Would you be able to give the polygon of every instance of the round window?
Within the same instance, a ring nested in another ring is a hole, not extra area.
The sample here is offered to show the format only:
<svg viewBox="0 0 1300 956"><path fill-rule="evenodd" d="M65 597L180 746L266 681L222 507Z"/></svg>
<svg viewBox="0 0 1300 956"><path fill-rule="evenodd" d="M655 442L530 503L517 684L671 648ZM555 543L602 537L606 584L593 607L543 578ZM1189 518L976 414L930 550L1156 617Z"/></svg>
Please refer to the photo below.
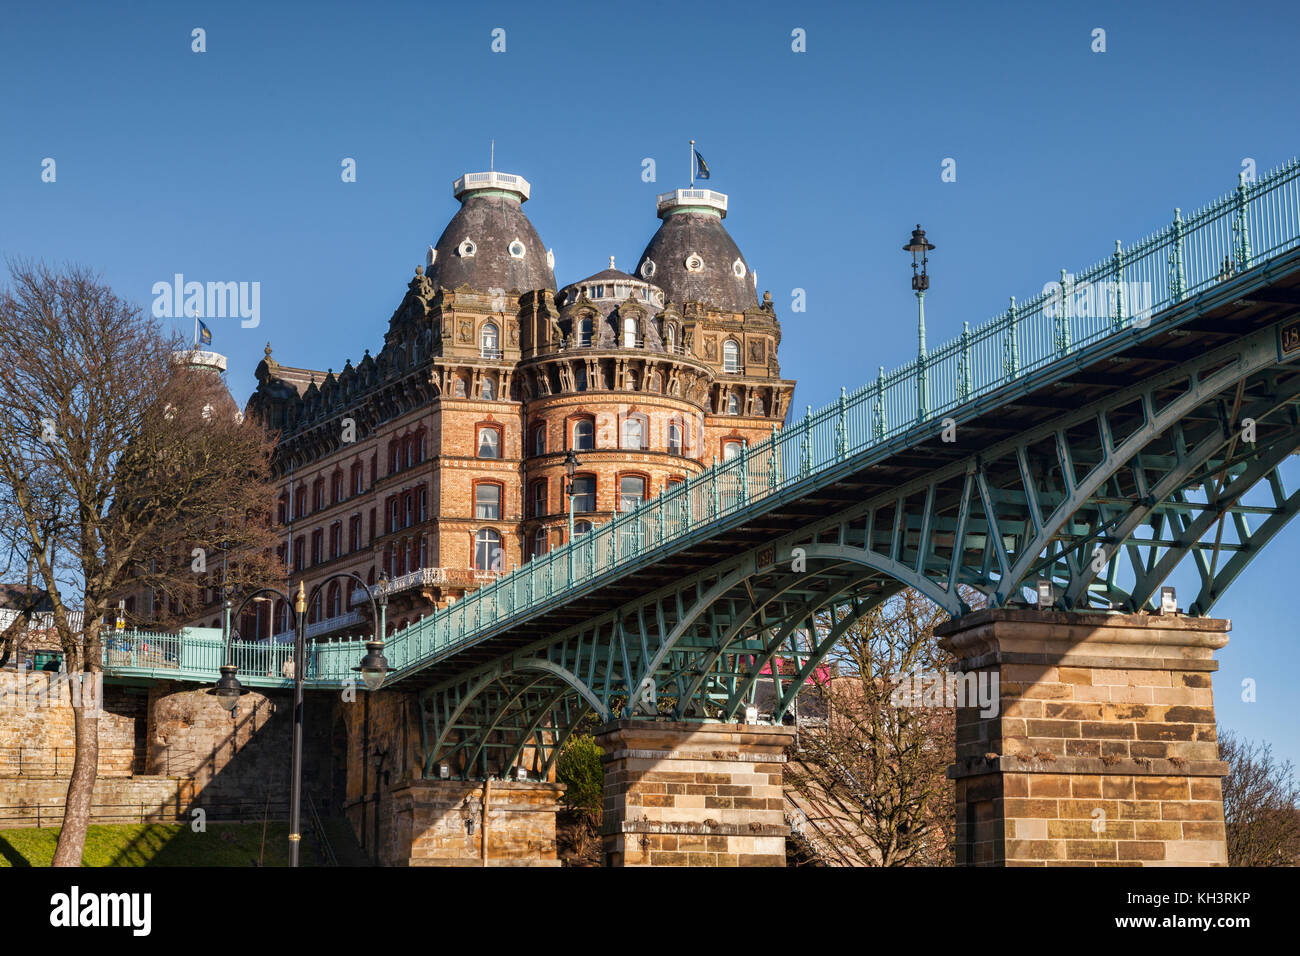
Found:
<svg viewBox="0 0 1300 956"><path fill-rule="evenodd" d="M685 259L685 267L690 272L699 272L703 270L704 266L703 260L696 254L693 253Z"/></svg>
<svg viewBox="0 0 1300 956"><path fill-rule="evenodd" d="M473 257L476 252L476 246L470 239L465 239L458 247L458 254L463 257Z"/></svg>
<svg viewBox="0 0 1300 956"><path fill-rule="evenodd" d="M640 270L642 277L648 279L654 275L656 267L654 261L646 258L641 267Z"/></svg>
<svg viewBox="0 0 1300 956"><path fill-rule="evenodd" d="M515 239L509 244L508 249L509 253L513 258L520 259L524 258L526 251L526 247L522 241Z"/></svg>
<svg viewBox="0 0 1300 956"><path fill-rule="evenodd" d="M735 276L739 278L744 278L747 272L745 264L738 258L733 264L732 268Z"/></svg>

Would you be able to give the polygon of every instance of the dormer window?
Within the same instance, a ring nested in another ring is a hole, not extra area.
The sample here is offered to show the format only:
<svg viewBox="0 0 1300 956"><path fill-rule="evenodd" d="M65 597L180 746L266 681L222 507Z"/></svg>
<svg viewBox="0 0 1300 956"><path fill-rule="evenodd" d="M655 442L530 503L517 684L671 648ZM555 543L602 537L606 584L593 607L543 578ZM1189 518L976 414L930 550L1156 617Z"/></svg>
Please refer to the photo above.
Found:
<svg viewBox="0 0 1300 956"><path fill-rule="evenodd" d="M723 346L723 371L729 373L738 373L740 370L740 356L739 345L733 340L727 340Z"/></svg>
<svg viewBox="0 0 1300 956"><path fill-rule="evenodd" d="M499 346L499 330L496 324L490 321L484 324L480 332L480 346L482 358L495 359L501 358L501 352Z"/></svg>

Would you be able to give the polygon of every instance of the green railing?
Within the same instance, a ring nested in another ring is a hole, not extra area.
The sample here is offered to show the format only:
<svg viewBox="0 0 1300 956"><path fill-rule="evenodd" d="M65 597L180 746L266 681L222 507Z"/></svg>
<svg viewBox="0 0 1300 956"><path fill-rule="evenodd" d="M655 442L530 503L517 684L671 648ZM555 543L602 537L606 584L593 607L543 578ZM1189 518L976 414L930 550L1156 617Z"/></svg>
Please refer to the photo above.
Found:
<svg viewBox="0 0 1300 956"><path fill-rule="evenodd" d="M1124 250L1118 243L1113 254L1073 276L1063 273L1060 281L984 323L890 373L881 368L875 380L800 419L727 462L717 462L697 476L526 565L391 636L384 653L399 677L464 645L530 616L548 605L567 602L574 592L597 588L663 551L704 537L776 495L790 496L852 458L867 454L917 428L1059 362L1063 370L1075 354L1102 341L1144 330L1158 313L1300 245L1300 162L1297 158L1254 183L1239 182L1238 188L1184 219L1177 210L1172 224ZM360 640L318 646L307 670L312 681L347 680L364 650ZM251 644L254 673L273 669L275 652ZM929 397L924 415L919 412L918 392L925 381Z"/></svg>

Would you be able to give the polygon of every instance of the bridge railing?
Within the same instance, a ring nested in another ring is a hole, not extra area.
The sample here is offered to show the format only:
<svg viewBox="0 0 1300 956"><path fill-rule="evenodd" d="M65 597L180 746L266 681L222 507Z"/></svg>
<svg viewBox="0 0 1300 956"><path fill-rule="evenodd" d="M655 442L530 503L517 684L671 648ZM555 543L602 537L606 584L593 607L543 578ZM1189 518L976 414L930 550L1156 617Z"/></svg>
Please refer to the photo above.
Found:
<svg viewBox="0 0 1300 956"><path fill-rule="evenodd" d="M400 674L477 637L480 630L530 615L571 588L584 587L674 542L706 533L714 522L727 519L771 495L815 478L818 473L1052 364L1106 338L1146 327L1156 313L1300 244L1300 160L1295 160L1250 184L1242 179L1236 189L1185 218L1177 210L1171 224L1125 249L1117 242L1114 253L1072 276L1067 272L1022 303L1012 300L1004 312L889 373L882 366L874 379L819 410L807 409L804 416L771 437L600 526L391 636L385 650L391 666ZM350 679L363 642L347 640L314 646L307 674L317 679ZM254 644L249 673L275 666L278 651ZM176 648L178 659L218 663L204 648ZM159 639L164 659L169 645Z"/></svg>
<svg viewBox="0 0 1300 956"><path fill-rule="evenodd" d="M731 515L842 460L861 453L1110 336L1146 327L1156 313L1300 244L1300 160L1294 160L1252 184L1242 179L1236 189L1185 218L1177 210L1171 224L1125 249L1118 242L1113 253L1074 275L1065 273L1024 302L1012 301L1004 312L890 372L881 367L875 380L806 415L771 437L565 545L531 562L391 637L386 654L399 672L474 637L479 630L531 612L573 586L580 586Z"/></svg>

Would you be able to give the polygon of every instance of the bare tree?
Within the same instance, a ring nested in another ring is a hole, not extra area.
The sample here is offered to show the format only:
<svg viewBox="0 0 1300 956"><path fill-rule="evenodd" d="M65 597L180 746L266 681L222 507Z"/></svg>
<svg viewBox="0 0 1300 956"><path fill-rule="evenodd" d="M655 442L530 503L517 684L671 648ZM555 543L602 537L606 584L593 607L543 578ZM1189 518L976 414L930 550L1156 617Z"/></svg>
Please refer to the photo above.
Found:
<svg viewBox="0 0 1300 956"><path fill-rule="evenodd" d="M232 578L265 579L275 541L268 525L274 490L270 480L271 439L256 422L244 420L219 377L186 364L184 344L82 267L52 268L17 261L9 264L10 286L0 290L0 352L7 361L0 388L0 535L9 562L31 561L52 608L52 617L70 674L84 676L86 689L98 687L104 620L119 595L135 588L158 597L152 604L178 618L196 603L197 589L211 582L198 572L221 553ZM98 701L87 694L73 694L75 754L54 865L80 865L91 808L98 761Z"/></svg>
<svg viewBox="0 0 1300 956"><path fill-rule="evenodd" d="M1300 788L1296 784L1292 763L1275 761L1270 745L1240 739L1232 732L1218 728L1220 758L1230 766L1223 784L1228 860L1230 866L1264 866L1295 865L1300 859Z"/></svg>
<svg viewBox="0 0 1300 956"><path fill-rule="evenodd" d="M952 784L945 771L954 758L954 709L939 695L940 706L902 705L895 691L903 680L922 674L938 676L949 662L934 636L934 628L948 619L944 611L909 588L880 604L846 629L827 659L836 674L802 696L799 748L787 771L787 784L817 831L822 851L844 864L870 866L951 865L955 827ZM819 626L829 628L833 623L828 617Z"/></svg>

